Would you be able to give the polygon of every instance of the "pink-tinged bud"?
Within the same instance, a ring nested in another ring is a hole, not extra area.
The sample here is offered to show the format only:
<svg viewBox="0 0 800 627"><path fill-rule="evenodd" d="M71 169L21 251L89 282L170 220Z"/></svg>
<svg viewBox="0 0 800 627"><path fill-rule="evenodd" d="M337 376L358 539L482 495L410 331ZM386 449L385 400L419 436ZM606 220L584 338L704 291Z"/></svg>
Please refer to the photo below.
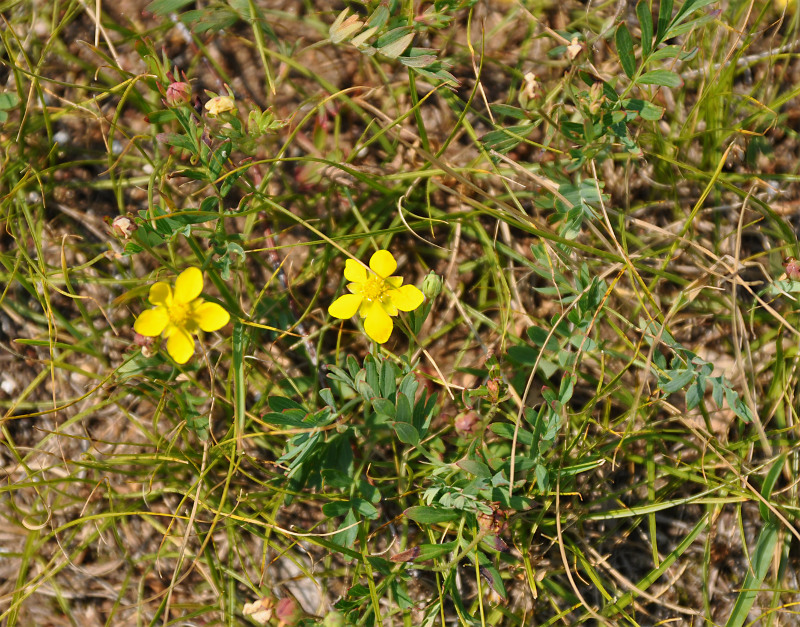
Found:
<svg viewBox="0 0 800 627"><path fill-rule="evenodd" d="M144 336L138 333L134 332L134 346L141 348L141 353L145 358L149 358L155 355L155 347L154 349L155 338Z"/></svg>
<svg viewBox="0 0 800 627"><path fill-rule="evenodd" d="M134 342L136 346L141 347L148 347L153 345L155 338L142 335L138 333L134 332Z"/></svg>
<svg viewBox="0 0 800 627"><path fill-rule="evenodd" d="M501 386L501 379L497 378L491 378L487 381L486 386L488 392L487 399L492 403L497 403L499 402Z"/></svg>
<svg viewBox="0 0 800 627"><path fill-rule="evenodd" d="M170 106L177 106L186 105L191 102L192 90L191 86L187 83L182 81L177 81L172 83L167 87L166 94L166 103Z"/></svg>
<svg viewBox="0 0 800 627"><path fill-rule="evenodd" d="M275 616L279 622L279 626L291 627L297 624L303 616L303 611L295 600L290 597L285 597L280 599L275 607Z"/></svg>
<svg viewBox="0 0 800 627"><path fill-rule="evenodd" d="M790 257L783 261L788 278L795 280L800 278L800 261L793 257Z"/></svg>
<svg viewBox="0 0 800 627"><path fill-rule="evenodd" d="M466 436L474 435L478 425L480 418L476 411L469 410L458 414L454 420L454 425L456 430L459 435Z"/></svg>
<svg viewBox="0 0 800 627"><path fill-rule="evenodd" d="M133 233L138 227L131 219L126 216L117 216L112 222L111 226L113 234L117 237L124 239L129 239Z"/></svg>

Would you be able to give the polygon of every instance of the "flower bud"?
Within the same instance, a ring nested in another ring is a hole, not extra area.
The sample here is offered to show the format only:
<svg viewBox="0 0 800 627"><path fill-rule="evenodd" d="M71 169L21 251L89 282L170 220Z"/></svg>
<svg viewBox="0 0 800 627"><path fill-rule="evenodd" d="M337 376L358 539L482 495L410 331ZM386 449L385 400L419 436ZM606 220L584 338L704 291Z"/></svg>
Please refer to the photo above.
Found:
<svg viewBox="0 0 800 627"><path fill-rule="evenodd" d="M344 627L345 623L344 615L335 610L328 613L323 620L323 627Z"/></svg>
<svg viewBox="0 0 800 627"><path fill-rule="evenodd" d="M279 622L279 626L295 626L303 616L303 612L296 601L290 597L284 597L278 601L275 607L275 616Z"/></svg>
<svg viewBox="0 0 800 627"><path fill-rule="evenodd" d="M127 216L117 216L112 222L111 226L113 234L118 237L124 239L129 239L134 231L139 227Z"/></svg>
<svg viewBox="0 0 800 627"><path fill-rule="evenodd" d="M789 279L795 280L800 279L800 261L793 257L789 257L784 261L784 265L786 273Z"/></svg>
<svg viewBox="0 0 800 627"><path fill-rule="evenodd" d="M166 92L166 103L170 106L177 106L186 105L191 102L192 91L191 87L188 83L181 81L175 81L168 86Z"/></svg>
<svg viewBox="0 0 800 627"><path fill-rule="evenodd" d="M440 294L442 290L442 279L432 271L423 279L422 291L428 301L432 300Z"/></svg>
<svg viewBox="0 0 800 627"><path fill-rule="evenodd" d="M500 398L502 378L498 377L494 377L487 380L486 386L488 393L487 398L490 402L494 404L498 403Z"/></svg>
<svg viewBox="0 0 800 627"><path fill-rule="evenodd" d="M467 410L456 416L454 420L454 426L458 434L465 437L473 435L477 429L477 426L480 420L480 416L474 410Z"/></svg>

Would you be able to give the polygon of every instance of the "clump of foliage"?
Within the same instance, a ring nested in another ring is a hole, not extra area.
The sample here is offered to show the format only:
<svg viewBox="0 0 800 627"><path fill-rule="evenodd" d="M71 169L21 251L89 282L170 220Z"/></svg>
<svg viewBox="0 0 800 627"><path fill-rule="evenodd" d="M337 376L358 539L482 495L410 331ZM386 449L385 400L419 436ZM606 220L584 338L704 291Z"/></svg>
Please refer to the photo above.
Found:
<svg viewBox="0 0 800 627"><path fill-rule="evenodd" d="M724 5L707 0L619 6L461 0L350 2L333 10L302 2L156 0L145 5L120 0L119 6L6 1L0 51L0 264L0 334L4 527L0 619L6 624L248 624L315 627L342 625L715 624L790 624L798 587L796 402L799 279L796 221L796 90L792 85L798 17L794 4Z"/></svg>

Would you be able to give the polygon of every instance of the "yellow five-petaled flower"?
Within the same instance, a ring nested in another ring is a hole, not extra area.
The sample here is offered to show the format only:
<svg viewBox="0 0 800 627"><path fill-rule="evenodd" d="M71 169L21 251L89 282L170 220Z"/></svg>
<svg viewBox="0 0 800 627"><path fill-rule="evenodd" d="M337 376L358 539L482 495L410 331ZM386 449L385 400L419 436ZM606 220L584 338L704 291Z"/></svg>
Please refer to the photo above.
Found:
<svg viewBox="0 0 800 627"><path fill-rule="evenodd" d="M217 331L230 321L230 314L217 303L206 302L199 297L203 287L203 274L198 268L190 267L183 271L176 279L174 291L167 283L158 282L151 286L149 294L149 301L154 307L143 312L134 322L134 330L141 335L152 337L162 335L167 341L167 353L179 364L185 364L195 351L193 335L200 329L207 332Z"/></svg>
<svg viewBox="0 0 800 627"><path fill-rule="evenodd" d="M391 253L385 250L380 250L373 254L369 264L370 270L366 269L363 264L351 259L346 260L344 276L350 282L347 286L351 293L341 296L331 304L328 311L331 316L342 319L350 318L358 312L364 320L364 328L368 336L378 343L385 343L390 336L393 328L392 316L397 316L399 311L412 311L421 305L424 300L423 293L413 285L402 285L403 277L391 275L397 269L397 264Z"/></svg>

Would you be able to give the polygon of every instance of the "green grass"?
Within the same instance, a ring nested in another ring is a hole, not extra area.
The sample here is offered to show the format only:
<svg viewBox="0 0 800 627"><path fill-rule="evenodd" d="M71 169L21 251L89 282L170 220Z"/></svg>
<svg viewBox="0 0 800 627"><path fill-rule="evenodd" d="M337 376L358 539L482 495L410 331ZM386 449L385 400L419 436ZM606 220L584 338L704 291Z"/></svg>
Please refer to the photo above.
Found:
<svg viewBox="0 0 800 627"><path fill-rule="evenodd" d="M653 4L493 2L345 4L173 1L100 3L34 2L0 2L0 361L0 621L8 625L580 625L795 625L798 583L798 275L788 258L800 255L797 239L797 5L689 2ZM219 330L200 334L193 357L182 366L169 357L165 341L137 336L133 328L156 281L169 283L190 266L204 270L204 298L225 307L232 320ZM404 281L426 291L424 305L395 317L391 339L379 346L367 336L363 319L337 320L327 308L348 289L342 274L348 259L366 263L377 249L392 252ZM212 116L203 106L214 96L232 96L237 109ZM186 79L192 96L167 100L167 86Z"/></svg>

